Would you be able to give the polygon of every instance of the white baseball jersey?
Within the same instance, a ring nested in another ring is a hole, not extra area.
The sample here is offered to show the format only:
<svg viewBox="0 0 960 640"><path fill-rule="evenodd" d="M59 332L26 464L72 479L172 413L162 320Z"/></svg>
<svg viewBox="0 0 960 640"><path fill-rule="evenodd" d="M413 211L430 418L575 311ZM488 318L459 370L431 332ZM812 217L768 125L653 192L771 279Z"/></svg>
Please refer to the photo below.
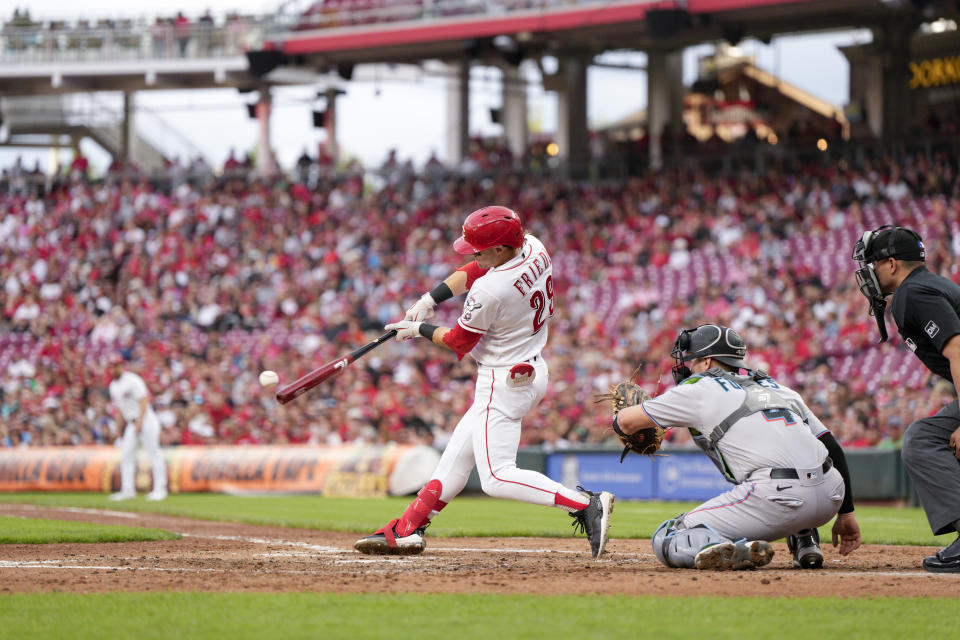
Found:
<svg viewBox="0 0 960 640"><path fill-rule="evenodd" d="M109 392L112 403L117 407L127 422L134 422L140 417L140 404L143 399L149 397L149 393L145 383L139 375L126 370L119 378L110 382L109 387ZM147 412L152 414L152 410L148 405Z"/></svg>
<svg viewBox="0 0 960 640"><path fill-rule="evenodd" d="M526 235L524 244L517 256L501 266L489 270L474 282L468 294L458 323L463 329L484 335L469 354L480 364L493 367L507 366L523 362L539 354L547 342L549 320L554 314L554 290L551 258L541 241L532 235Z"/></svg>
<svg viewBox="0 0 960 640"><path fill-rule="evenodd" d="M807 469L819 467L827 457L826 447L817 438L828 430L806 405L798 393L768 378L759 380L757 384L770 389L802 413L799 417L792 411L778 409L759 412L746 416L735 423L717 443L717 447L727 467L737 482L743 482L754 470L768 468L792 468ZM741 406L747 393L741 387L728 379L709 376L695 376L659 396L640 405L649 417L661 427L682 427L695 429L708 438L716 426Z"/></svg>

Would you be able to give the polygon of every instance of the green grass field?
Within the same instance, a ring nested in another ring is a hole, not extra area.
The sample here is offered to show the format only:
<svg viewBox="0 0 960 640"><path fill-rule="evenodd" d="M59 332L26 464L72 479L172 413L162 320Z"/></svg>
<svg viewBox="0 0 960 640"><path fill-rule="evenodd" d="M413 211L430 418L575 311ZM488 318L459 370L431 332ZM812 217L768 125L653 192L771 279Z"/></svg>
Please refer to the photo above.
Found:
<svg viewBox="0 0 960 640"><path fill-rule="evenodd" d="M174 592L79 594L56 593L0 595L0 638L136 638L142 640L161 638L395 638L402 635L419 638L619 638L804 639L837 636L847 638L953 637L960 599L885 598L721 598L410 594L302 594L200 593ZM336 499L313 496L232 496L216 494L175 494L163 502L110 502L105 494L32 494L0 494L0 502L155 512L206 519L348 531L367 532L400 513L409 499ZM451 503L429 532L433 536L571 536L570 520L552 509L488 498L462 497ZM866 543L944 545L951 536L932 537L921 509L861 505L857 511ZM662 520L690 508L690 503L618 502L615 507L613 537L646 538ZM13 519L0 517L0 536L8 541ZM132 537L138 530L131 527L91 527L95 530L116 529ZM957 593L952 582L944 585L945 596ZM64 524L76 526L80 523L52 523L51 536ZM820 531L829 545L829 526Z"/></svg>
<svg viewBox="0 0 960 640"><path fill-rule="evenodd" d="M632 639L636 638L738 640L749 638L805 639L834 637L879 639L925 637L956 637L956 601L933 599L798 599L571 596L457 595L210 594L178 593L74 595L62 594L18 595L0 597L0 635L6 638L97 640L104 638L129 638L144 640L175 638L283 639L314 638L358 639L373 638L401 638L463 640L546 638Z"/></svg>
<svg viewBox="0 0 960 640"><path fill-rule="evenodd" d="M139 541L148 541L166 539L179 539L181 535L164 530L122 526L102 525L71 521L21 518L0 516L0 544L12 543L21 544L60 543L80 542L85 543Z"/></svg>

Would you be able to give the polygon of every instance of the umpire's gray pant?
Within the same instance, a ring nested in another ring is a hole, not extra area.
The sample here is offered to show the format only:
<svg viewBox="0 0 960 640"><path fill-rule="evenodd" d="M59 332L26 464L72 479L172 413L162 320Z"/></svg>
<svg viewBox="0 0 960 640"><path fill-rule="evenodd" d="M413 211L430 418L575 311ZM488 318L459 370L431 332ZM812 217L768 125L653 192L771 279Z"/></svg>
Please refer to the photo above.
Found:
<svg viewBox="0 0 960 640"><path fill-rule="evenodd" d="M940 535L954 531L954 522L960 519L960 464L949 444L950 435L960 426L960 413L958 409L958 401L954 400L935 415L915 421L906 430L902 446L902 457L904 465L911 478L934 534Z"/></svg>

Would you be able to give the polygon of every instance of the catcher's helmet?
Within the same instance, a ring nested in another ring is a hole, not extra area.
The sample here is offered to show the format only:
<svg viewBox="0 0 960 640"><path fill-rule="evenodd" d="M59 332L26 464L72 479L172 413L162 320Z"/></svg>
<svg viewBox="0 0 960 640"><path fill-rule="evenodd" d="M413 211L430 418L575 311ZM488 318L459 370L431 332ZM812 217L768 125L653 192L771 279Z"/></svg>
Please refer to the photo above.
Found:
<svg viewBox="0 0 960 640"><path fill-rule="evenodd" d="M746 354L746 345L740 335L732 329L724 326L708 324L691 329L685 329L679 334L671 353L676 362L671 372L677 384L693 374L686 363L694 359L708 357L738 369L748 368L743 359Z"/></svg>
<svg viewBox="0 0 960 640"><path fill-rule="evenodd" d="M474 211L467 217L463 224L463 235L454 242L454 250L461 254L473 254L494 247L504 245L515 248L522 248L524 241L524 234L522 224L518 215L510 209L502 206L489 206Z"/></svg>

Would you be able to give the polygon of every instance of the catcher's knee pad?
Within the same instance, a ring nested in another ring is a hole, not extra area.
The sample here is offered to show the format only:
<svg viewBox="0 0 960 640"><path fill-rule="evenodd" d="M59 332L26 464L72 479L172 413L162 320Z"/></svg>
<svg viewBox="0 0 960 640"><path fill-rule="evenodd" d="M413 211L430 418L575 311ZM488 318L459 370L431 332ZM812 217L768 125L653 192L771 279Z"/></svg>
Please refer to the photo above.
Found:
<svg viewBox="0 0 960 640"><path fill-rule="evenodd" d="M679 517L665 521L659 526L652 538L652 545L655 556L666 566L676 568L693 568L695 558L698 552L706 546L730 540L718 534L705 524L701 524L691 528L682 528L682 521Z"/></svg>

